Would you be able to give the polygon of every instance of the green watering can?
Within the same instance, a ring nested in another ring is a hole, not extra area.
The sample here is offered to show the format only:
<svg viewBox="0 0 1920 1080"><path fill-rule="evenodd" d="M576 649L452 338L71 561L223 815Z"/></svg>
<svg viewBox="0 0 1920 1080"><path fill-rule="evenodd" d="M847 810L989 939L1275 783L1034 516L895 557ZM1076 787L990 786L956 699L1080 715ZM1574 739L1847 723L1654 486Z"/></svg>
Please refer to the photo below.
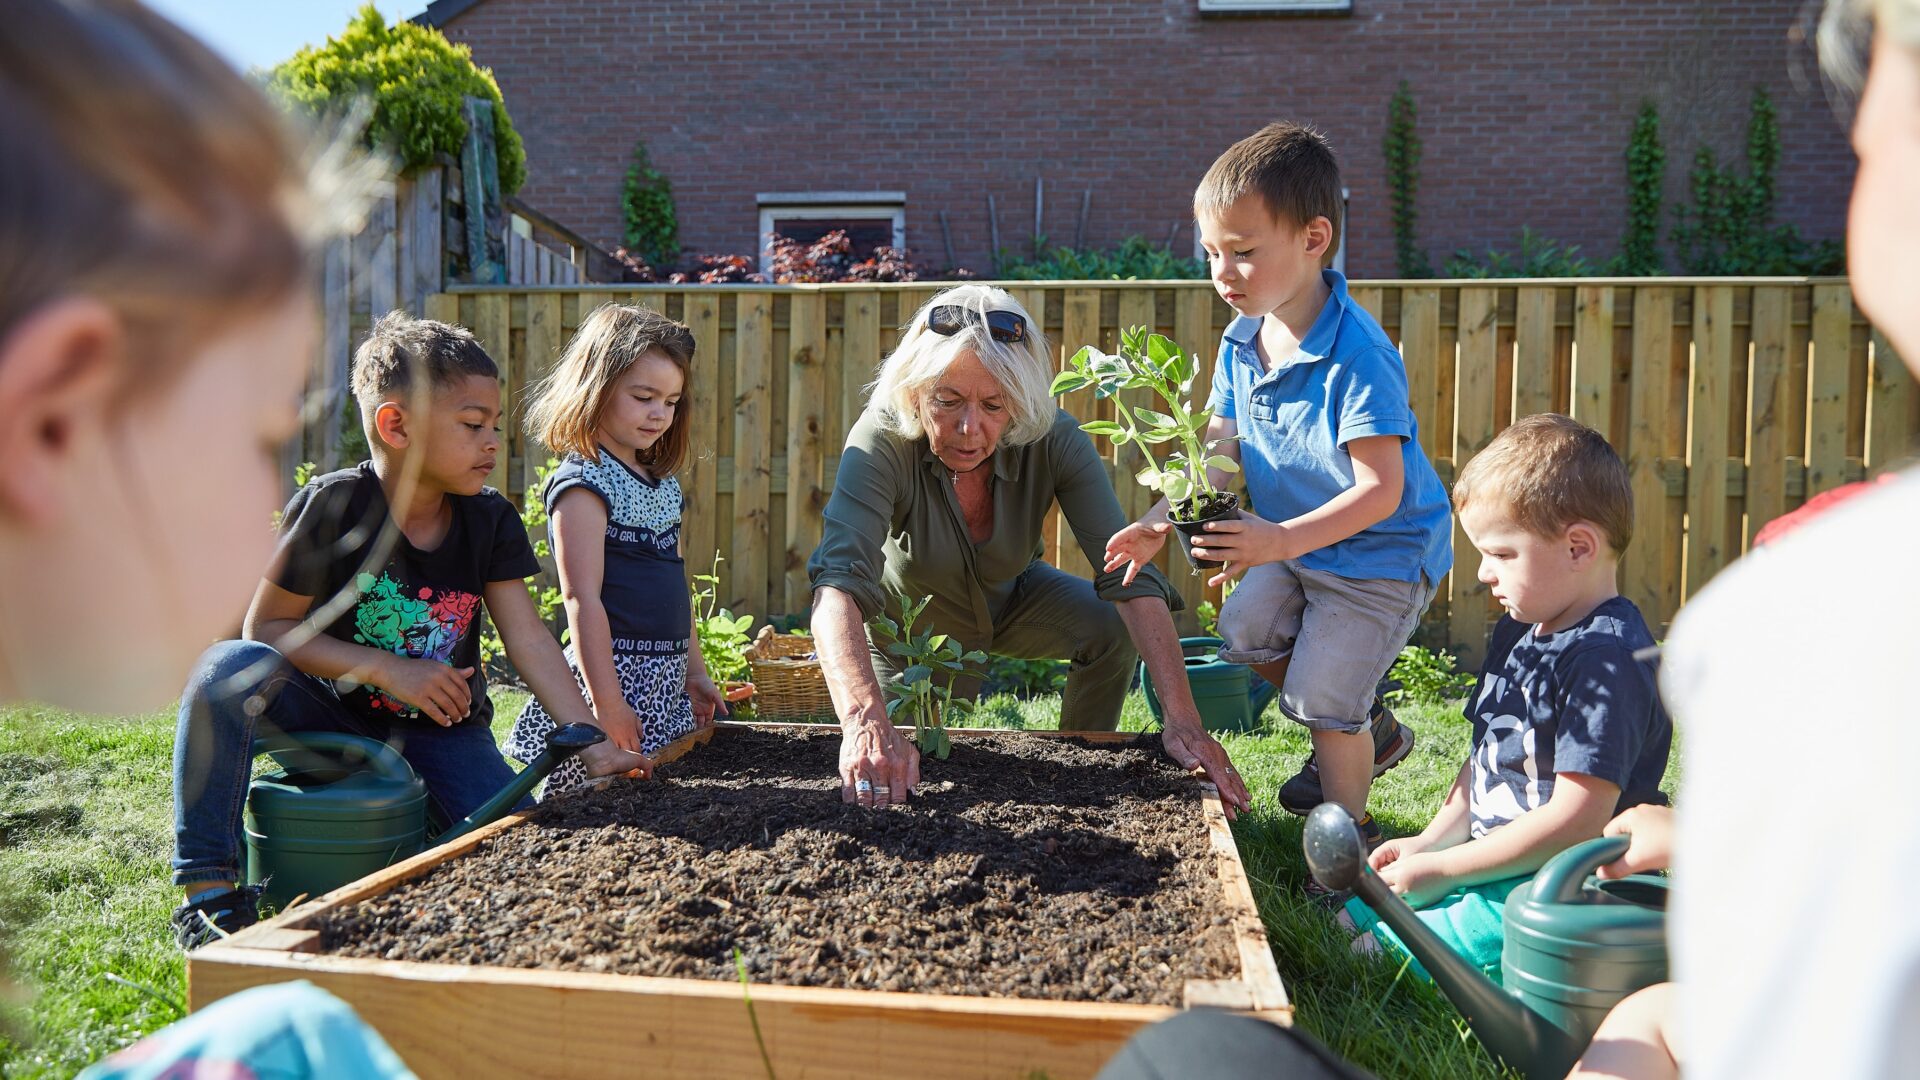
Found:
<svg viewBox="0 0 1920 1080"><path fill-rule="evenodd" d="M1504 911L1503 989L1466 963L1428 928L1367 864L1367 850L1352 816L1337 804L1325 803L1308 815L1303 840L1307 862L1316 880L1332 890L1354 890L1417 957L1489 1050L1529 1078L1564 1078L1612 1006L1635 991L1668 979L1665 933L1666 878L1638 874L1618 880L1589 879L1593 871L1625 854L1629 841L1625 835L1587 840L1560 853L1509 894Z"/></svg>
<svg viewBox="0 0 1920 1080"><path fill-rule="evenodd" d="M1255 705L1249 690L1256 678L1247 666L1219 660L1216 654L1223 642L1219 637L1182 637L1181 643L1189 684L1204 727L1208 731L1252 731L1257 725L1260 709L1271 696L1270 692ZM1143 660L1139 665L1140 683L1155 721L1163 721L1163 708Z"/></svg>
<svg viewBox="0 0 1920 1080"><path fill-rule="evenodd" d="M255 778L249 788L244 817L247 852L247 882L264 886L263 900L279 909L302 895L317 896L500 818L564 761L605 739L603 731L583 723L560 726L548 735L544 752L478 810L450 827L436 812L430 820L427 787L393 746L368 738L340 732L281 733L255 740L252 753L272 756L279 768Z"/></svg>

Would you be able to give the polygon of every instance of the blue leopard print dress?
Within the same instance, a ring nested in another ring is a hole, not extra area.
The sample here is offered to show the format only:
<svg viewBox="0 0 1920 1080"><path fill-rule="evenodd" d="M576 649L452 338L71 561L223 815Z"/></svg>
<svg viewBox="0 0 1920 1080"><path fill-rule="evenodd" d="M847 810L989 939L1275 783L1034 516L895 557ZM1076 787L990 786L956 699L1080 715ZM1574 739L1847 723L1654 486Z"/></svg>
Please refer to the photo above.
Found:
<svg viewBox="0 0 1920 1080"><path fill-rule="evenodd" d="M692 610L679 543L684 497L675 477L652 480L604 449L597 462L572 453L549 477L542 498L550 516L561 494L580 486L599 495L609 509L601 596L611 627L613 660L624 697L644 724L642 751L651 755L696 726L686 688L686 656L692 629ZM531 700L517 719L505 748L509 757L528 763L544 750L546 735L557 726L538 700ZM543 798L582 786L588 781L584 764L576 756L555 770L546 782ZM584 695L587 687L572 643L564 651Z"/></svg>

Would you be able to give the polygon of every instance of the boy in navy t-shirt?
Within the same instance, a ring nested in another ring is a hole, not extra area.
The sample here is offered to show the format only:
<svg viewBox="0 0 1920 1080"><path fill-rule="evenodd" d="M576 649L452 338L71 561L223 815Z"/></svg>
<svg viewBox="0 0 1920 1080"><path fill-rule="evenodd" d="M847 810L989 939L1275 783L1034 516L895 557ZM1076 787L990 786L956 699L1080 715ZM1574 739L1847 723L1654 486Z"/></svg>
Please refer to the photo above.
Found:
<svg viewBox="0 0 1920 1080"><path fill-rule="evenodd" d="M1505 896L1555 854L1600 833L1611 817L1635 804L1666 801L1660 790L1673 732L1657 692L1653 663L1638 656L1655 642L1637 607L1617 592L1617 562L1631 535L1632 507L1627 468L1600 434L1564 416L1539 413L1507 428L1462 470L1452 494L1461 525L1481 556L1479 576L1506 610L1494 632L1466 714L1473 724L1473 744L1452 789L1430 825L1418 835L1388 841L1374 852L1370 863L1443 939L1487 973L1498 975ZM1350 900L1341 921L1364 933L1357 947L1405 949L1364 904Z"/></svg>

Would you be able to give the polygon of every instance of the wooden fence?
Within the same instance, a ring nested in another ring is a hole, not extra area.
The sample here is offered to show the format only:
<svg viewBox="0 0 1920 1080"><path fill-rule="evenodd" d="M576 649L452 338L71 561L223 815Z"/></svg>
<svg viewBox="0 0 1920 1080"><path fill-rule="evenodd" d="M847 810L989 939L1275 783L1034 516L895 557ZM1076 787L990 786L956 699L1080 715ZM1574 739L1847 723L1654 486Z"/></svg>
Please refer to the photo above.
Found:
<svg viewBox="0 0 1920 1080"><path fill-rule="evenodd" d="M1747 547L1755 529L1813 494L1885 469L1908 453L1920 424L1920 395L1894 353L1856 311L1845 279L1629 279L1468 282L1354 282L1351 291L1402 347L1422 444L1444 480L1517 415L1561 410L1604 430L1630 466L1638 521L1622 570L1622 588L1661 630L1683 602ZM471 326L502 366L512 423L496 484L518 499L547 455L525 439L518 422L526 387L544 373L585 312L609 300L631 301L688 323L699 343L689 401L695 456L681 478L691 504L682 546L695 566L724 555L724 600L737 611L766 615L799 611L808 603L805 562L817 540L844 435L859 411L875 366L897 341L899 327L938 286L890 285L515 288L462 286L426 298L426 314ZM1021 283L1012 289L1040 322L1060 358L1089 342L1112 348L1120 327L1148 324L1206 357L1199 386L1206 386L1217 340L1231 314L1205 282ZM1476 577L1478 557L1456 527L1455 570L1430 609L1419 639L1476 658L1497 610ZM1130 479L1136 465L1099 438L1125 510L1143 513L1152 497ZM1057 523L1046 535L1047 556L1069 570L1088 572L1086 560ZM1191 606L1209 595L1172 552L1163 552ZM1065 404L1085 419L1112 407L1078 394Z"/></svg>
<svg viewBox="0 0 1920 1080"><path fill-rule="evenodd" d="M429 295L439 292L468 267L462 175L458 166L450 161L413 170L396 178L393 191L372 203L365 226L356 235L333 243L324 254L317 298L323 331L312 361L310 383L324 407L311 414L304 442L308 460L331 461L339 439L351 354L374 320L395 307L421 313ZM508 285L570 284L618 279L619 272L605 253L516 198L507 197L494 237L500 241L499 266Z"/></svg>

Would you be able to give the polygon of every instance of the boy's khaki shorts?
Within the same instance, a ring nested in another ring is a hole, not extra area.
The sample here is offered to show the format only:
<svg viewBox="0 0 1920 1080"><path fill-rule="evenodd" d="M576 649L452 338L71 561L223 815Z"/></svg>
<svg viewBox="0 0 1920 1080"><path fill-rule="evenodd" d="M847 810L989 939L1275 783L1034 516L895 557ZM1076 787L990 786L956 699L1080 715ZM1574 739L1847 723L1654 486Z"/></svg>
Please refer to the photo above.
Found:
<svg viewBox="0 0 1920 1080"><path fill-rule="evenodd" d="M1365 728L1376 685L1391 667L1434 595L1436 585L1430 581L1406 582L1388 579L1357 579L1309 569L1292 560L1251 567L1224 605L1218 619L1222 661L1262 665L1292 656L1278 699L1284 714L1310 729L1357 733Z"/></svg>

